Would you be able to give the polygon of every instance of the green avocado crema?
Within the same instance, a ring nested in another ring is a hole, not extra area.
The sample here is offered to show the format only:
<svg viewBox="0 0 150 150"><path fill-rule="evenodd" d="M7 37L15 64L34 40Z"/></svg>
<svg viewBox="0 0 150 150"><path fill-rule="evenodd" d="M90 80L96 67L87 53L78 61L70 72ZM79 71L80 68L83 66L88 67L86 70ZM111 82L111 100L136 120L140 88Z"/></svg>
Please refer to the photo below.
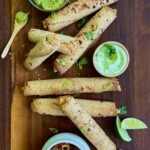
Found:
<svg viewBox="0 0 150 150"><path fill-rule="evenodd" d="M116 44L104 44L104 45L100 47L95 56L94 61L95 64L97 69L99 70L101 74L108 76L113 76L117 75L122 71L123 71L126 66L128 62L128 57L126 52L123 47L120 46L122 45Z"/></svg>
<svg viewBox="0 0 150 150"><path fill-rule="evenodd" d="M33 0L35 4L39 6L45 10L52 11L57 10L58 9L66 3L66 0Z"/></svg>
<svg viewBox="0 0 150 150"><path fill-rule="evenodd" d="M19 11L18 13L17 11L15 18L16 22L20 24L21 23L26 23L28 21L28 17L29 13L24 13L26 12Z"/></svg>

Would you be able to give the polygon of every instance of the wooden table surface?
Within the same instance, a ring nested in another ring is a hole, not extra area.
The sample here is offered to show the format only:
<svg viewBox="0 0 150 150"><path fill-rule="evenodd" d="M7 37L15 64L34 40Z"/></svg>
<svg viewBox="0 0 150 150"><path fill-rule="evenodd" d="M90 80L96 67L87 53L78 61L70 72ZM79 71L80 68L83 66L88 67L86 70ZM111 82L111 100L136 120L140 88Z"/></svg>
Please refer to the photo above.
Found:
<svg viewBox="0 0 150 150"><path fill-rule="evenodd" d="M150 29L150 0L122 0L116 6L119 10L117 23L114 25L117 26L117 33L113 32L111 36L113 39L111 40L117 40L125 44L128 49L130 54L131 60L129 68L124 75L122 75L119 79L121 83L123 91L120 95L120 102L117 103L126 105L128 109L128 116L133 116L141 119L146 122L149 127L150 125L150 90ZM10 118L11 109L13 86L11 82L11 56L10 55L4 60L0 59L0 150L10 150ZM0 1L0 2L0 51L2 51L10 36L12 24L11 19L11 0ZM150 129L146 130L134 131L130 132L130 133L133 138L133 142L129 143L122 142L118 140L115 141L118 146L123 147L127 150L148 150L150 146ZM103 39L105 40L108 33L103 35Z"/></svg>

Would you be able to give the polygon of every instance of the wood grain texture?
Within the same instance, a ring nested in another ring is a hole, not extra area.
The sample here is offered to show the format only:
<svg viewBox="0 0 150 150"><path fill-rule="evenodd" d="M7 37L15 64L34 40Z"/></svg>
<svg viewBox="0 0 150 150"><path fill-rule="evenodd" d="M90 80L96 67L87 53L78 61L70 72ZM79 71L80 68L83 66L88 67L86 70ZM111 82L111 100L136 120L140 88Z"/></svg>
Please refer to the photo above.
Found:
<svg viewBox="0 0 150 150"><path fill-rule="evenodd" d="M26 0L8 0L4 1L0 1L0 13L1 17L0 26L0 39L1 43L0 47L2 51L10 35L11 27L11 22L13 22L14 14L19 10L30 11L30 20L28 24L18 35L13 44L12 49L13 54L12 61L13 66L12 71L12 85L11 82L11 64L10 55L4 60L0 60L0 150L10 150L10 134L11 136L11 150L40 150L46 140L53 135L48 129L50 127L54 127L58 129L62 132L72 132L80 135L83 137L76 127L72 124L70 120L64 117L59 117L43 116L31 112L30 107L31 98L26 98L22 96L21 87L25 81L33 79L46 79L50 78L49 68L52 68L52 63L54 59L55 55L37 69L30 72L25 70L23 66L23 60L25 59L25 55L33 45L33 44L28 41L27 36L28 30L32 27L37 27L41 28L42 26L41 20L45 19L49 15L44 13L40 13L30 6ZM149 46L150 40L150 0L123 0L112 6L118 9L118 18L104 34L98 42L90 49L86 55L91 63L92 61L92 55L96 46L105 41L114 40L121 42L128 48L130 54L131 60L129 68L119 79L121 83L123 91L120 93L92 94L84 94L80 96L80 98L99 99L109 100L114 99L118 106L122 104L128 107L128 116L133 116L141 119L147 123L150 127L149 111L150 113L150 99L149 101L150 93L150 75L150 50ZM103 119L101 118L96 120L117 145L118 148L122 148L124 150L147 150L150 146L149 140L150 136L150 129L146 130L136 131L129 132L134 140L130 143L121 142L115 135L113 128L113 118L107 118ZM81 76L99 76L94 69L92 63L80 72ZM69 35L74 35L78 32L75 24L64 29L64 32ZM16 83L16 89L13 93L12 114L11 118L12 122L11 130L12 136L10 133L10 124L11 96L12 92L11 90L13 83ZM66 77L70 77L80 71L75 66L64 75ZM48 70L44 72L43 67ZM95 150L92 145L90 149ZM12 12L12 17L10 12L10 11Z"/></svg>
<svg viewBox="0 0 150 150"><path fill-rule="evenodd" d="M7 55L9 56L4 60L0 59L0 150L9 150L10 148L10 120L11 102L11 87L12 89L11 82L11 55ZM11 3L10 0L6 0L8 1L0 1L0 53L1 53L10 36L11 28L11 15L10 11L11 7Z"/></svg>

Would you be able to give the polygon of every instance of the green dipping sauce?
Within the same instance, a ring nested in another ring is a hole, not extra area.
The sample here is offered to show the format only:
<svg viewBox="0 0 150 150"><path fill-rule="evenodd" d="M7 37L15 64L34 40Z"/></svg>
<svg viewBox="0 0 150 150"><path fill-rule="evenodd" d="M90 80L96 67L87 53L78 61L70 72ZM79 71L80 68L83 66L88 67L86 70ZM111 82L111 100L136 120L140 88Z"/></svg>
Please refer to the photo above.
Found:
<svg viewBox="0 0 150 150"><path fill-rule="evenodd" d="M128 66L129 60L129 55L126 49L122 44L115 42L107 42L103 44L96 50L93 60L94 64L94 65L97 71L104 76L109 77L113 77L117 76L121 74L125 71Z"/></svg>
<svg viewBox="0 0 150 150"><path fill-rule="evenodd" d="M16 22L20 24L20 23L24 23L27 22L29 13L24 13L26 12L19 11L18 13L17 11L15 18Z"/></svg>
<svg viewBox="0 0 150 150"><path fill-rule="evenodd" d="M55 11L59 9L65 5L67 1L68 0L33 0L34 3L41 8L47 11Z"/></svg>

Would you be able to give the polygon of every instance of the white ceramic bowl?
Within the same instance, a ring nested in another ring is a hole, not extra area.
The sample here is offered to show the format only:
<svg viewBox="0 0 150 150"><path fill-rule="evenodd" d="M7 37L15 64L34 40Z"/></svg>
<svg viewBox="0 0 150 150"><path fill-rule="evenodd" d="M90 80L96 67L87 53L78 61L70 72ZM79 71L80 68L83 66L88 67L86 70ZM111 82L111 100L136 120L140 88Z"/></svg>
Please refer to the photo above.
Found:
<svg viewBox="0 0 150 150"><path fill-rule="evenodd" d="M42 149L43 150L51 150L51 148L52 148L56 145L62 143L69 143L75 146L81 150L90 150L90 149L87 143L82 138L77 135L70 133L62 133L58 134L49 139L44 145Z"/></svg>
<svg viewBox="0 0 150 150"><path fill-rule="evenodd" d="M118 42L114 41L107 41L109 42L105 42L101 44L101 45L97 47L94 53L93 58L93 63L94 67L98 73L102 75L102 76L109 77L115 77L120 75L124 73L128 67L130 59L128 51L124 45ZM123 48L126 54L127 58L127 62L125 66L118 74L114 75L107 75L101 72L99 68L97 66L95 62L95 59L96 55L101 47L106 44L114 44L118 45Z"/></svg>

